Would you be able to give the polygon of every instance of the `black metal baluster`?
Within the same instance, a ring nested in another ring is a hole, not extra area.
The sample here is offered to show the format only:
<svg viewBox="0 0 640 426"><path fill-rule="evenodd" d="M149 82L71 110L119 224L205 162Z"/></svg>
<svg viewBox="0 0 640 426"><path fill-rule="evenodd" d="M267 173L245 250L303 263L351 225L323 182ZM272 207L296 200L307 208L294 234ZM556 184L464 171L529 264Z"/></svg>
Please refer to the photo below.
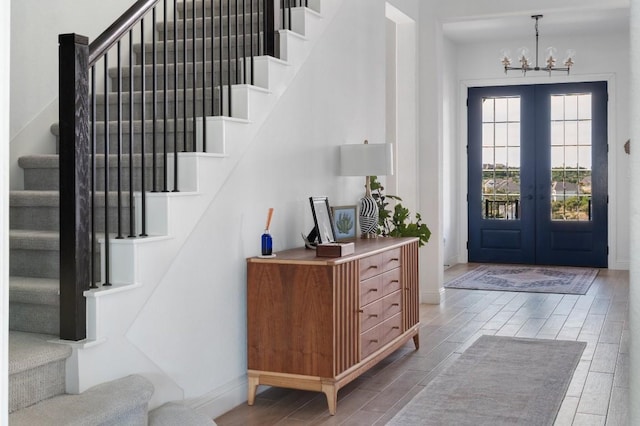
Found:
<svg viewBox="0 0 640 426"><path fill-rule="evenodd" d="M251 85L254 85L254 51L253 47L254 43L253 24L253 1L255 0L250 0L250 48L251 74L250 72L251 80Z"/></svg>
<svg viewBox="0 0 640 426"><path fill-rule="evenodd" d="M145 56L146 52L145 45L144 22L144 17L140 22L141 59L141 113L142 131L141 136L140 151L141 161L140 159L141 169L141 190L140 188L141 204L140 221L141 229L140 236L147 236L146 231L146 186L145 177L146 171L145 164L146 148L145 144L146 134L146 74L145 68L146 64L146 60ZM153 124L155 127L155 122ZM133 207L131 211L133 212Z"/></svg>
<svg viewBox="0 0 640 426"><path fill-rule="evenodd" d="M109 96L108 71L108 54L104 54L104 100L105 116L104 121L105 125L104 138L104 165L105 169L104 176L104 183L105 187L104 191L105 197L105 223L104 227L105 231L104 237L105 257L105 280L103 284L105 286L111 286L110 279L110 247L109 224L109 162L109 107L108 100Z"/></svg>
<svg viewBox="0 0 640 426"><path fill-rule="evenodd" d="M220 116L224 115L224 107L223 84L223 40L223 1L219 1L220 5L219 10L219 40L220 38L219 47L219 86L220 108L219 114Z"/></svg>
<svg viewBox="0 0 640 426"><path fill-rule="evenodd" d="M95 261L95 254L98 252L97 247L95 209L96 211L96 175L97 171L96 160L96 137L97 133L96 128L96 111L97 107L96 92L96 74L95 65L91 67L91 147L91 177L91 198L90 202L91 208L90 219L91 223L90 264L91 269L90 274L91 279L90 288L98 288L95 270L96 266ZM104 97L108 96L107 92Z"/></svg>
<svg viewBox="0 0 640 426"><path fill-rule="evenodd" d="M167 35L168 31L167 23L168 19L168 9L167 0L164 0L164 29L163 36L164 40L163 62L164 68L163 85L164 89L163 94L163 167L163 175L164 179L163 188L163 192L168 192L168 129L168 81L168 45L167 47L168 37Z"/></svg>
<svg viewBox="0 0 640 426"><path fill-rule="evenodd" d="M121 47L121 42L118 40L117 47L117 74L118 78L117 83L117 97L118 101L117 108L117 126L118 130L117 145L117 198L116 202L117 210L117 239L122 239L122 215L121 208L122 182L122 132L123 134L122 125L123 120L122 113L122 80ZM107 121L106 126L110 125ZM106 196L108 199L108 191Z"/></svg>
<svg viewBox="0 0 640 426"><path fill-rule="evenodd" d="M292 0L288 0L289 4L288 11L288 29L291 30L292 30L292 6L291 4Z"/></svg>
<svg viewBox="0 0 640 426"><path fill-rule="evenodd" d="M152 28L152 63L153 61L152 70L153 68L152 77L152 92L153 102L152 109L153 123L152 146L152 192L157 192L157 181L156 177L157 171L156 149L157 135L157 123L158 119L157 114L157 36L156 38L157 20L156 7L154 7L152 11L152 19L153 23Z"/></svg>
<svg viewBox="0 0 640 426"><path fill-rule="evenodd" d="M248 79L247 80L246 51L246 0L242 0L242 53L243 75L243 83L246 84Z"/></svg>
<svg viewBox="0 0 640 426"><path fill-rule="evenodd" d="M133 30L129 30L129 66L130 70L129 77L129 144L128 148L129 154L129 233L128 237L131 238L135 237L134 198L134 186L133 182L134 174L133 166L134 160L134 155L133 151L134 143L134 78L133 51ZM144 94L144 69L142 69L142 91ZM144 128L145 126L144 119L142 119L142 136L144 139Z"/></svg>
<svg viewBox="0 0 640 426"><path fill-rule="evenodd" d="M210 0L211 18L211 115L214 116L215 114L215 56L215 4L215 0Z"/></svg>
<svg viewBox="0 0 640 426"><path fill-rule="evenodd" d="M172 192L178 192L178 114L178 102L174 102L174 108L173 115L174 121L173 125L174 137L174 145L173 149L174 157L174 168L173 172L174 176L174 183ZM177 0L174 0L173 5L174 5L173 9L174 29L173 33L174 59L173 64L174 62L174 98L177 99L178 87L178 71L177 56L178 58L177 49L177 29L178 15Z"/></svg>
<svg viewBox="0 0 640 426"><path fill-rule="evenodd" d="M274 38L275 32L275 3L271 0L266 0L263 4L263 17L262 21L263 25L262 31L263 39L263 45L264 55L275 56L275 42Z"/></svg>
<svg viewBox="0 0 640 426"><path fill-rule="evenodd" d="M239 23L238 13L239 15L238 0L235 0L235 59L236 77L235 82L237 85L240 81L239 56L239 31L238 27Z"/></svg>
<svg viewBox="0 0 640 426"><path fill-rule="evenodd" d="M183 106L182 110L183 120L182 126L183 134L183 152L187 151L186 146L187 124L187 111L188 75L187 64L188 66L187 45L187 0L183 0L182 4L183 6L183 14L182 18L183 28L183 77ZM195 50L192 54L195 55ZM177 53L177 47L176 49L176 55Z"/></svg>
<svg viewBox="0 0 640 426"><path fill-rule="evenodd" d="M193 0L192 21L193 19L192 28L192 48L193 52L192 73L192 128L192 152L196 151L195 147L196 133L196 119L197 115L196 110L197 99L196 96L198 87L197 86L197 75L196 56L197 48L197 27L196 23L197 13L196 0ZM185 129L185 145L187 138L187 133ZM204 95L204 84L202 87L202 92ZM202 42L204 48L204 38ZM186 116L185 121L186 123Z"/></svg>
<svg viewBox="0 0 640 426"><path fill-rule="evenodd" d="M206 11L206 1L202 0L202 57L202 82L203 80L202 89L202 136L203 142L202 151L206 153L206 118L207 114L206 111L207 75L206 71L207 63L207 56L206 54L207 50L206 46L207 38ZM196 126L195 112L194 115L194 130ZM211 68L213 78L213 65ZM194 142L194 151L196 151L196 147ZM213 9L212 7L211 14L213 15ZM211 42L213 46L213 36ZM194 141L196 140L194 136Z"/></svg>
<svg viewBox="0 0 640 426"><path fill-rule="evenodd" d="M228 116L231 117L232 115L232 96L231 87L232 83L231 62L231 32L230 28L231 24L230 8L231 6L230 1L227 7L227 75L228 79L227 83L228 97L227 95L228 103Z"/></svg>

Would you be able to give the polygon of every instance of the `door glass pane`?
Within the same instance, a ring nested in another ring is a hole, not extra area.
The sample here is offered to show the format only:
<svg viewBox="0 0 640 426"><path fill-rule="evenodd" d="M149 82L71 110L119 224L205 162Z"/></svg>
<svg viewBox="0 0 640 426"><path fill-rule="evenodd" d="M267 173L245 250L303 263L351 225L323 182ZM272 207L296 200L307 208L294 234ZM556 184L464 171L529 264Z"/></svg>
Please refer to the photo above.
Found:
<svg viewBox="0 0 640 426"><path fill-rule="evenodd" d="M592 165L591 150L591 93L551 95L551 219L558 221L591 221L591 169Z"/></svg>
<svg viewBox="0 0 640 426"><path fill-rule="evenodd" d="M482 119L483 124L482 155L482 218L487 219L515 220L519 218L520 182L520 97L493 97L491 98L483 98Z"/></svg>

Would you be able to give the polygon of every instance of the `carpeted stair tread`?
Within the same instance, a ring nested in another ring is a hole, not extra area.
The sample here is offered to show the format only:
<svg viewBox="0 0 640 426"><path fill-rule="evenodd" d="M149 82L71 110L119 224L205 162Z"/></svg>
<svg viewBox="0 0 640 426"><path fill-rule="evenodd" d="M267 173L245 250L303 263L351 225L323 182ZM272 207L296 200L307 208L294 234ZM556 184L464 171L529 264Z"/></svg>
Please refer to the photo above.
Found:
<svg viewBox="0 0 640 426"><path fill-rule="evenodd" d="M60 242L59 232L52 231L30 230L18 230L12 229L9 231L10 241L10 248L13 249L36 250L45 250L58 251Z"/></svg>
<svg viewBox="0 0 640 426"><path fill-rule="evenodd" d="M71 355L72 351L68 345L52 343L48 341L58 339L58 336L42 334L9 331L9 373L10 375L22 372L48 363L66 359Z"/></svg>
<svg viewBox="0 0 640 426"><path fill-rule="evenodd" d="M29 277L9 276L10 287L9 294L11 303L24 303L46 305L54 305L59 306L59 280L54 279Z"/></svg>
<svg viewBox="0 0 640 426"><path fill-rule="evenodd" d="M78 395L65 394L51 398L11 414L8 420L12 426L65 425L69 426L100 425L148 425L148 403L154 391L153 385L146 379L138 375L131 375L126 377L95 386Z"/></svg>

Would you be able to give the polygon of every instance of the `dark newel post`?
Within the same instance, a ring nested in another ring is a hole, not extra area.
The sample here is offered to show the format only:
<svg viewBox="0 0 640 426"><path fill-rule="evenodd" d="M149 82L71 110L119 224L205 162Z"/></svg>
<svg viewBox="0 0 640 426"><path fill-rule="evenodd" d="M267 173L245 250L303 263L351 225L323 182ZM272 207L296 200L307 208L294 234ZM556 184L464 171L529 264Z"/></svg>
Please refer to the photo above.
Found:
<svg viewBox="0 0 640 426"><path fill-rule="evenodd" d="M266 55L276 57L275 46L276 33L275 26L275 4L277 0L264 0L264 17L263 15L264 23L263 29L264 31L264 54Z"/></svg>
<svg viewBox="0 0 640 426"><path fill-rule="evenodd" d="M88 71L88 38L77 34L61 34L59 38L59 114L60 130L59 159L60 217L60 339L77 341L86 338L86 305L83 292L89 288L91 260L90 237L90 181Z"/></svg>

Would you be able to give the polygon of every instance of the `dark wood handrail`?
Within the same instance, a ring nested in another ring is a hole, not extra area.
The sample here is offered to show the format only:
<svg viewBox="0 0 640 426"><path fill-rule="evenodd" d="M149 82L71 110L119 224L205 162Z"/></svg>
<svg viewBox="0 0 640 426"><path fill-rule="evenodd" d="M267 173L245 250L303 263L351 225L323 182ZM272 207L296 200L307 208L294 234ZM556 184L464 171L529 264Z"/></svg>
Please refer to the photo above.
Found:
<svg viewBox="0 0 640 426"><path fill-rule="evenodd" d="M157 4L159 0L139 0L133 5L102 33L89 45L89 67L95 64L95 62L131 29L151 8Z"/></svg>

